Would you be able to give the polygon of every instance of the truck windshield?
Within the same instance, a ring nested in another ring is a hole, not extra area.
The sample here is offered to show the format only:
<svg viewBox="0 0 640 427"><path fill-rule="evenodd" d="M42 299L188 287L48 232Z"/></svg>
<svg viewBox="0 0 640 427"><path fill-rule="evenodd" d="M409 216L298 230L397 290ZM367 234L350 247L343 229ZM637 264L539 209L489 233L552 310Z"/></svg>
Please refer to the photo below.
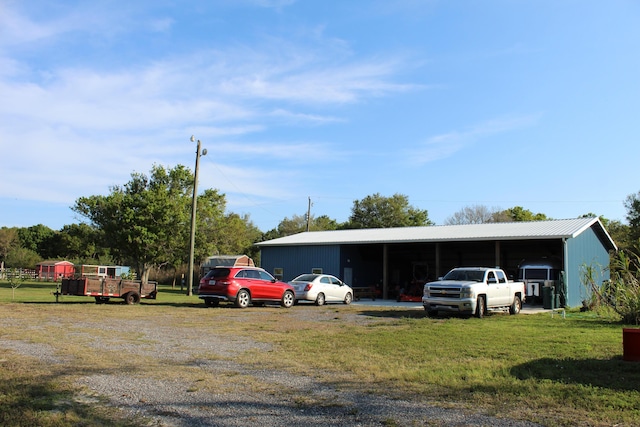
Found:
<svg viewBox="0 0 640 427"><path fill-rule="evenodd" d="M470 270L452 270L444 276L443 280L466 281L472 281L481 282L484 277L484 271Z"/></svg>

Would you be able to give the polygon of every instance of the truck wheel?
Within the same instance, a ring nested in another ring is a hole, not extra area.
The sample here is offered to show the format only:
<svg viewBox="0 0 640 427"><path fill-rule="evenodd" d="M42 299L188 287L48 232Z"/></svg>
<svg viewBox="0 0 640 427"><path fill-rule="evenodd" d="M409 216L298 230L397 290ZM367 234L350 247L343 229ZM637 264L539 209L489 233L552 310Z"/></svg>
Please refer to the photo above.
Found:
<svg viewBox="0 0 640 427"><path fill-rule="evenodd" d="M247 308L250 303L251 299L250 295L248 291L244 289L241 289L238 293L236 297L235 305L239 308Z"/></svg>
<svg viewBox="0 0 640 427"><path fill-rule="evenodd" d="M317 306L321 306L325 304L325 296L323 293L319 293L317 296L315 303Z"/></svg>
<svg viewBox="0 0 640 427"><path fill-rule="evenodd" d="M431 318L436 317L437 317L438 313L438 311L437 310L433 310L425 308L426 313L427 311L427 316Z"/></svg>
<svg viewBox="0 0 640 427"><path fill-rule="evenodd" d="M109 298L107 297L97 296L95 297L96 303L97 304L101 304L105 303L109 301Z"/></svg>
<svg viewBox="0 0 640 427"><path fill-rule="evenodd" d="M477 302L475 316L478 318L483 318L486 310L486 303L485 298L484 296L480 296L477 298Z"/></svg>
<svg viewBox="0 0 640 427"><path fill-rule="evenodd" d="M288 291L285 291L281 300L281 306L287 308L289 308L293 306L295 301L295 297L293 292L286 290Z"/></svg>
<svg viewBox="0 0 640 427"><path fill-rule="evenodd" d="M510 307L509 312L512 315L518 314L521 310L522 304L520 297L516 295L512 304Z"/></svg>
<svg viewBox="0 0 640 427"><path fill-rule="evenodd" d="M124 299L126 303L127 304L131 305L136 304L140 302L140 295L136 292L130 292L126 294L125 293Z"/></svg>

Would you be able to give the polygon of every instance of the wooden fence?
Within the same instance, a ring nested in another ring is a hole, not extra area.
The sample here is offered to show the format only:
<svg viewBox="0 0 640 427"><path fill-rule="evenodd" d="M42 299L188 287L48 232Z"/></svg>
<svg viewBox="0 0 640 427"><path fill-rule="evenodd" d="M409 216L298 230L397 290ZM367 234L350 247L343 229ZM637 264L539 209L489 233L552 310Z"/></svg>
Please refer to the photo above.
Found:
<svg viewBox="0 0 640 427"><path fill-rule="evenodd" d="M11 268L2 268L0 271L0 279L9 280L9 279L18 278L24 280L37 280L38 276L35 269Z"/></svg>

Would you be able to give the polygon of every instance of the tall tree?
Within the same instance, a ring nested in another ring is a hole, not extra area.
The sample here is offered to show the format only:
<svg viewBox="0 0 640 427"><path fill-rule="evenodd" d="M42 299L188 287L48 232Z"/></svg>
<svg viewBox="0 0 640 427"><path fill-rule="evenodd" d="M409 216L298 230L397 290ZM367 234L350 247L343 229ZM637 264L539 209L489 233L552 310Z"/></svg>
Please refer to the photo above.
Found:
<svg viewBox="0 0 640 427"><path fill-rule="evenodd" d="M497 208L491 209L483 205L475 205L471 206L467 206L456 212L445 220L444 225L479 224L493 222L494 216L500 211Z"/></svg>
<svg viewBox="0 0 640 427"><path fill-rule="evenodd" d="M124 185L111 187L109 195L84 197L77 199L73 210L89 219L92 224L103 233L104 240L117 261L134 265L141 280L146 282L151 268L166 264L177 265L187 261L190 226L190 214L193 186L193 175L189 169L181 165L169 170L155 164L149 177L140 173L132 173L130 181ZM206 190L203 195L198 196L198 215L197 219L198 231L216 226L216 220L221 217L224 210L224 197L213 190ZM202 240L201 233L196 233L200 237L196 259L204 258L203 254L210 251Z"/></svg>
<svg viewBox="0 0 640 427"><path fill-rule="evenodd" d="M368 196L361 200L355 200L352 208L352 212L350 218L343 228L383 228L434 225L429 219L427 210L421 210L410 205L407 196L397 193L390 197L381 196L378 192Z"/></svg>

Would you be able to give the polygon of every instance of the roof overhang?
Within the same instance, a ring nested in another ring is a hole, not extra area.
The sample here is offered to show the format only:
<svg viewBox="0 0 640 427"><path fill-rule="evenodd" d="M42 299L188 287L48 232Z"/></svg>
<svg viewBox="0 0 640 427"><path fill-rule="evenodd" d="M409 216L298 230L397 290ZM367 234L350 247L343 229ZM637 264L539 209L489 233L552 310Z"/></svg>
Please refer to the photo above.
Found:
<svg viewBox="0 0 640 427"><path fill-rule="evenodd" d="M267 241L256 243L258 247L295 246L403 243L427 243L450 242L561 239L574 238L591 227L607 250L617 250L617 247L599 219L595 217L571 219L541 221L434 226L366 229L336 230L327 231L305 232Z"/></svg>

